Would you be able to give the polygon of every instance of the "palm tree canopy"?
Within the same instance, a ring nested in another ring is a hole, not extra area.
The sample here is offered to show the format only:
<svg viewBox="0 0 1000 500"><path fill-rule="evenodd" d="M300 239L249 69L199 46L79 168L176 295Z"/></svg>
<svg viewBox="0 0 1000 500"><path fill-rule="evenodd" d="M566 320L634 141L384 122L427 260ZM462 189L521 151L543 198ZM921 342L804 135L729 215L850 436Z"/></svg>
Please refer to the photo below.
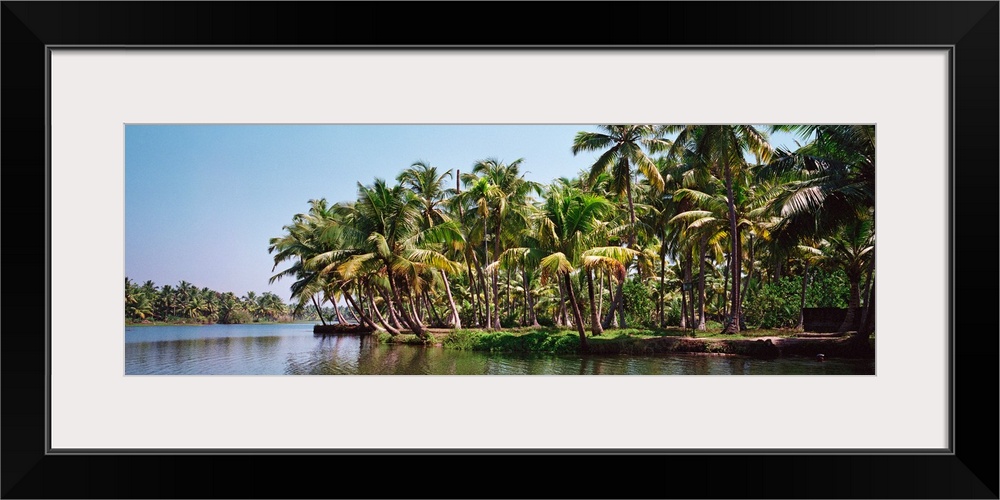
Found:
<svg viewBox="0 0 1000 500"><path fill-rule="evenodd" d="M668 149L672 145L669 141L658 136L656 128L652 125L599 125L600 132L578 132L570 149L574 155L586 151L604 151L591 167L587 185L594 185L602 173L610 171L612 179L611 188L617 194L625 194L627 181L631 175L630 166L634 165L658 192L664 190L664 181L654 161L647 155L646 151L653 153Z"/></svg>

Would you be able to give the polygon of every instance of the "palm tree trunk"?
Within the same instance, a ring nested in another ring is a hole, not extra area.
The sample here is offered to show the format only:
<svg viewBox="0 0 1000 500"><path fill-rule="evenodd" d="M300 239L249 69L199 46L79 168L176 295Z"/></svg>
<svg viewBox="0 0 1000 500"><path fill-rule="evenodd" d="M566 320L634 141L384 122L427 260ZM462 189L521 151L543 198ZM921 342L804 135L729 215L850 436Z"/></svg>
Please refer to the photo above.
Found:
<svg viewBox="0 0 1000 500"><path fill-rule="evenodd" d="M345 303L347 304L347 308L345 316L345 321L349 322L353 321L356 324L361 325L365 323L360 319L356 310L350 302L345 298Z"/></svg>
<svg viewBox="0 0 1000 500"><path fill-rule="evenodd" d="M326 326L326 323L321 310L315 298L315 295L312 295L311 298L314 306L319 317L321 321L322 325Z"/></svg>
<svg viewBox="0 0 1000 500"><path fill-rule="evenodd" d="M603 329L600 323L598 312L596 308L592 270L586 269L588 285L588 291L591 315L591 329L594 336L599 336L603 333Z"/></svg>
<svg viewBox="0 0 1000 500"><path fill-rule="evenodd" d="M862 295L864 300L863 305L863 309L861 321L862 326L866 323L869 310L871 309L867 306L871 297L871 289L874 272L874 257L869 262L865 284Z"/></svg>
<svg viewBox="0 0 1000 500"><path fill-rule="evenodd" d="M580 336L581 352L589 352L589 345L588 345L582 317L575 295L572 285L569 273L564 273L565 280L565 284L568 290L569 300L571 304L577 329Z"/></svg>
<svg viewBox="0 0 1000 500"><path fill-rule="evenodd" d="M528 319L532 326L539 327L540 325L537 320L537 315L534 306L534 300L531 294L530 281L527 270L527 266L525 266L523 272L524 279L525 297L526 303L527 303Z"/></svg>
<svg viewBox="0 0 1000 500"><path fill-rule="evenodd" d="M416 301L408 289L407 297L408 296L414 310L414 318L422 324L426 324L429 322L426 304L418 294Z"/></svg>
<svg viewBox="0 0 1000 500"><path fill-rule="evenodd" d="M521 299L521 307L523 310L521 316L521 326L528 326L528 299L531 295L531 291L528 288L528 270L525 268L524 259L521 259L521 282L523 283L521 287L524 291L524 295Z"/></svg>
<svg viewBox="0 0 1000 500"><path fill-rule="evenodd" d="M395 280L389 271L389 266L386 262L386 270L389 275L387 280L389 285L389 294L385 294L385 290L382 290L384 299L387 306L390 318L398 329L410 328L412 331L412 326L405 316L405 312L403 302L395 286ZM405 323L406 327L403 326Z"/></svg>
<svg viewBox="0 0 1000 500"><path fill-rule="evenodd" d="M338 305L334 301L333 306L334 304L334 310L336 314L338 322L338 324L343 324L346 322L342 314Z"/></svg>
<svg viewBox="0 0 1000 500"><path fill-rule="evenodd" d="M507 304L507 316L512 316L512 310L513 308L511 296L511 283L510 279L511 275L511 271L509 267L507 269L507 277L506 284L507 298L506 296Z"/></svg>
<svg viewBox="0 0 1000 500"><path fill-rule="evenodd" d="M741 330L743 329L742 312L742 298L741 291L744 280L742 275L743 253L742 239L740 235L741 229L737 226L737 239L736 243L737 255L734 265L735 274L733 276L733 291L737 296L736 308L730 311L731 315L735 315L738 320L734 324Z"/></svg>
<svg viewBox="0 0 1000 500"><path fill-rule="evenodd" d="M475 275L472 270L471 260L467 254L466 258L467 270L467 274L469 285L468 287L470 296L470 300L472 308L472 316L473 326L477 326L481 323L478 322L480 309L478 305Z"/></svg>
<svg viewBox="0 0 1000 500"><path fill-rule="evenodd" d="M609 328L616 319L616 314L620 313L623 290L623 281L618 282L609 305L609 309L604 319L603 326L605 329ZM624 328L624 324L619 321L619 326ZM609 284L609 291L611 287Z"/></svg>
<svg viewBox="0 0 1000 500"><path fill-rule="evenodd" d="M499 329L503 328L500 321L501 297L499 290L499 270L495 269L491 274L493 299L494 304L493 311L494 316L493 319L493 324L495 328Z"/></svg>
<svg viewBox="0 0 1000 500"><path fill-rule="evenodd" d="M367 308L368 317L374 317L372 310L374 306L374 297L371 293L371 288L372 287L368 286L369 293L368 294L368 301L365 300L366 295L363 292L363 287L359 287L359 296L358 300L360 303L362 310L366 310L364 309Z"/></svg>
<svg viewBox="0 0 1000 500"><path fill-rule="evenodd" d="M707 246L707 236L703 235L700 241L699 250L699 285L698 318L697 329L703 331L707 330L707 324L705 314L705 304L706 298L705 287L706 281L705 270L705 266Z"/></svg>
<svg viewBox="0 0 1000 500"><path fill-rule="evenodd" d="M665 267L666 259L666 251L661 248L661 261L660 284L660 288L658 310L658 323L662 329L665 325L665 304L666 286L665 279L666 265ZM665 229L664 231L664 241L665 239ZM665 246L665 242L660 244Z"/></svg>
<svg viewBox="0 0 1000 500"><path fill-rule="evenodd" d="M424 326L418 315L417 310L418 302L413 299L412 291L412 287L407 278L404 278L404 285L408 301L409 311L407 311L406 306L402 301L402 297L397 290L393 290L394 295L400 304L400 316L403 320L418 337L423 340L427 338ZM390 277L390 286L393 281Z"/></svg>
<svg viewBox="0 0 1000 500"><path fill-rule="evenodd" d="M844 320L838 329L838 332L846 332L854 329L854 326L857 310L860 306L860 272L849 272L848 275L850 287L848 308Z"/></svg>
<svg viewBox="0 0 1000 500"><path fill-rule="evenodd" d="M376 286L381 293L387 309L386 313L390 321L397 330L402 330L403 327L389 294L379 286ZM389 281L391 285L392 280L390 277Z"/></svg>
<svg viewBox="0 0 1000 500"><path fill-rule="evenodd" d="M626 164L626 173L627 171L625 182L627 200L629 211L630 228L628 236L628 247L634 249L636 240L636 219L634 210L631 181L631 171ZM623 158L623 161L628 161Z"/></svg>
<svg viewBox="0 0 1000 500"><path fill-rule="evenodd" d="M560 326L569 326L569 322L566 309L565 300L565 296L564 287L562 281L557 279L557 285L559 289L559 297L560 295L559 308Z"/></svg>
<svg viewBox="0 0 1000 500"><path fill-rule="evenodd" d="M863 348L868 349L868 339L875 329L875 313L874 309L875 305L875 255L873 254L870 259L866 289L864 308L858 333L855 338L856 342L861 343Z"/></svg>
<svg viewBox="0 0 1000 500"><path fill-rule="evenodd" d="M603 310L603 286L605 273L599 268L598 271L598 311L599 315L603 315L604 311Z"/></svg>
<svg viewBox="0 0 1000 500"><path fill-rule="evenodd" d="M636 243L636 218L634 208L631 181L631 171L627 163L627 160L623 158L626 163L626 180L625 184L629 210L630 223L631 227L629 232L628 243L629 248L635 249ZM625 276L619 283L616 292L616 298L613 302L618 306L619 314L619 324L622 329L627 328L623 295L623 287L628 268L631 264L631 260L626 266L626 271Z"/></svg>
<svg viewBox="0 0 1000 500"><path fill-rule="evenodd" d="M728 314L727 298L726 295L729 285L729 276L731 268L731 255L726 255L726 265L724 269L724 285L722 291L722 316L719 321L725 321Z"/></svg>
<svg viewBox="0 0 1000 500"><path fill-rule="evenodd" d="M749 295L749 291L752 280L752 274L754 270L755 250L752 237L748 235L749 252L748 261L748 274L742 288L740 300L740 311L742 311L742 307L747 295Z"/></svg>
<svg viewBox="0 0 1000 500"><path fill-rule="evenodd" d="M680 324L679 326L682 330L687 328L687 295L684 289L684 284L682 281L681 290L681 307L682 309L680 317Z"/></svg>
<svg viewBox="0 0 1000 500"><path fill-rule="evenodd" d="M430 311L432 317L436 324L440 325L444 324L440 316L434 307L432 303L428 293L426 289L423 292L425 303L425 308Z"/></svg>
<svg viewBox="0 0 1000 500"><path fill-rule="evenodd" d="M804 331L804 309L806 298L807 285L808 279L809 261L807 258L805 261L801 287L800 308L800 314L798 324L795 329L798 331Z"/></svg>
<svg viewBox="0 0 1000 500"><path fill-rule="evenodd" d="M493 324L498 329L502 328L500 320L500 311L501 297L499 291L499 266L492 273L492 285L494 305L494 319ZM498 213L494 244L494 252L493 259L499 260L501 249L500 243L501 225L500 214Z"/></svg>
<svg viewBox="0 0 1000 500"><path fill-rule="evenodd" d="M866 309L863 317L862 324L854 338L855 343L860 345L864 350L869 348L868 341L871 335L875 330L875 302L876 298L875 287L875 278L873 278L866 303Z"/></svg>
<svg viewBox="0 0 1000 500"><path fill-rule="evenodd" d="M488 330L489 326L488 304L485 299L487 295L485 284L486 282L483 270L474 251L470 250L473 261L473 266L479 279L476 283L476 296L478 304L477 313L479 316L479 326L485 326ZM470 275L470 281L474 278Z"/></svg>
<svg viewBox="0 0 1000 500"><path fill-rule="evenodd" d="M377 305L373 305L372 309L378 321L391 336L396 336L401 333L399 329L391 325L382 314Z"/></svg>
<svg viewBox="0 0 1000 500"><path fill-rule="evenodd" d="M353 309L355 314L358 319L359 324L364 325L366 324L371 327L377 330L388 330L375 324L375 323L369 316L365 314L363 308L356 303L350 293L345 289L344 293L347 300Z"/></svg>
<svg viewBox="0 0 1000 500"><path fill-rule="evenodd" d="M478 269L481 281L481 288L483 292L483 300L485 307L485 321L487 329L493 329L489 291L490 289L487 282L483 268L489 260L487 240L484 235L483 243L484 255L484 263Z"/></svg>
<svg viewBox="0 0 1000 500"><path fill-rule="evenodd" d="M455 329L462 329L461 321L458 310L451 291L449 281L444 271L440 270L441 275L445 286L446 294L452 314L451 320Z"/></svg>
<svg viewBox="0 0 1000 500"><path fill-rule="evenodd" d="M625 312L625 305L624 296L622 291L618 302L619 324L622 329L628 328L627 327ZM624 278L619 285L619 290L623 290Z"/></svg>
<svg viewBox="0 0 1000 500"><path fill-rule="evenodd" d="M686 294L688 299L687 302L688 306L686 310L688 314L687 324L694 328L696 324L695 317L695 309L694 290L691 284L693 280L692 270L693 266L691 255L692 249L688 248L685 252L684 269L684 285L682 288L682 294Z"/></svg>
<svg viewBox="0 0 1000 500"><path fill-rule="evenodd" d="M731 243L731 270L733 278L731 309L730 315L731 319L728 325L724 328L723 333L738 333L740 329L740 276L742 268L742 259L740 247L740 239L736 216L732 174L730 167L725 165L725 184L727 195L727 203L729 219Z"/></svg>

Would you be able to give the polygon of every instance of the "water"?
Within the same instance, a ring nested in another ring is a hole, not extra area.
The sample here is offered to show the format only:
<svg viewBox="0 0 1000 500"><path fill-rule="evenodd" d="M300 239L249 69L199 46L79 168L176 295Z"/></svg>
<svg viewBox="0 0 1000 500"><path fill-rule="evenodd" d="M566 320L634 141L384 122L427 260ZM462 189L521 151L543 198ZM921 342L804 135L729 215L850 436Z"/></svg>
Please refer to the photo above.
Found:
<svg viewBox="0 0 1000 500"><path fill-rule="evenodd" d="M830 360L820 363L808 358L783 358L775 360L762 360L739 357L672 354L639 356L631 355L523 355L482 353L431 347L377 344L371 336L313 336L311 324L153 326L125 327L125 374L132 375L167 374L199 375L216 374L230 375L337 374L523 375L528 374L551 375L607 374L618 375L849 375L874 374L874 360Z"/></svg>

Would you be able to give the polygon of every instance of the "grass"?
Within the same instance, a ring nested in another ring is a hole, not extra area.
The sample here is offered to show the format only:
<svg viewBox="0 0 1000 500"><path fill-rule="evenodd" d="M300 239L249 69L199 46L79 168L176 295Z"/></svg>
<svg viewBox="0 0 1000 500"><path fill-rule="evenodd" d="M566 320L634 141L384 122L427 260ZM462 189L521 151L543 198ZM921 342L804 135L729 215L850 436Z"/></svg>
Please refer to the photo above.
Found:
<svg viewBox="0 0 1000 500"><path fill-rule="evenodd" d="M579 333L574 329L548 327L534 328L528 327L489 331L478 329L463 329L443 334L439 337L444 347L453 349L498 352L524 352L573 353L579 351ZM593 336L587 331L588 341L593 351L640 352L649 349L640 341L664 337L687 338L691 336L691 331L677 328L654 329L642 328L627 328L625 329L608 329L600 336ZM793 331L773 330L759 330L742 332L738 335L720 334L721 325L709 325L709 331L695 331L697 338L725 340L754 340L764 337L776 336L785 337L793 335Z"/></svg>
<svg viewBox="0 0 1000 500"><path fill-rule="evenodd" d="M561 330L553 328L539 328L537 329L516 329L492 331L464 329L454 331L445 336L442 343L444 347L462 350L527 353L531 352L552 353L576 353L579 349L579 338L577 332L570 330Z"/></svg>
<svg viewBox="0 0 1000 500"><path fill-rule="evenodd" d="M635 328L606 330L603 335L596 337L587 332L589 350L591 354L627 354L637 355L659 353L683 353L732 354L768 358L779 356L779 351L775 344L765 341L763 337L790 337L796 333L790 330L760 330L744 331L737 335L721 334L721 325L710 323L708 331L697 331L695 337L691 337L691 331L677 328L653 329ZM546 327L534 328L529 327L487 331L481 329L431 330L426 342L411 334L404 333L393 337L381 331L375 334L380 342L417 345L438 345L449 349L503 353L580 354L580 341L578 332L574 329ZM837 341L825 340L811 340L809 345L798 346L797 350L831 349Z"/></svg>

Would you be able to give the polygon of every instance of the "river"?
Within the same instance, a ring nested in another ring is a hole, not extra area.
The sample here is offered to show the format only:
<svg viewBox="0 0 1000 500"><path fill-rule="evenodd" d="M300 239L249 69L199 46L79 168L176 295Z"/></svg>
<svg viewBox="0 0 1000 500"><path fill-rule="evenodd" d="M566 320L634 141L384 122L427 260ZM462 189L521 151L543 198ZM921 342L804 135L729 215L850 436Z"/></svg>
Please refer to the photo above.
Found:
<svg viewBox="0 0 1000 500"><path fill-rule="evenodd" d="M125 375L324 375L347 374L375 375L386 374L417 375L570 375L593 374L622 375L871 375L875 373L874 360L830 360L819 362L809 358L780 358L772 361L730 356L711 356L676 354L648 355L598 355L500 354L464 351L434 347L378 344L371 336L313 336L311 323L281 324L163 326L125 326Z"/></svg>

